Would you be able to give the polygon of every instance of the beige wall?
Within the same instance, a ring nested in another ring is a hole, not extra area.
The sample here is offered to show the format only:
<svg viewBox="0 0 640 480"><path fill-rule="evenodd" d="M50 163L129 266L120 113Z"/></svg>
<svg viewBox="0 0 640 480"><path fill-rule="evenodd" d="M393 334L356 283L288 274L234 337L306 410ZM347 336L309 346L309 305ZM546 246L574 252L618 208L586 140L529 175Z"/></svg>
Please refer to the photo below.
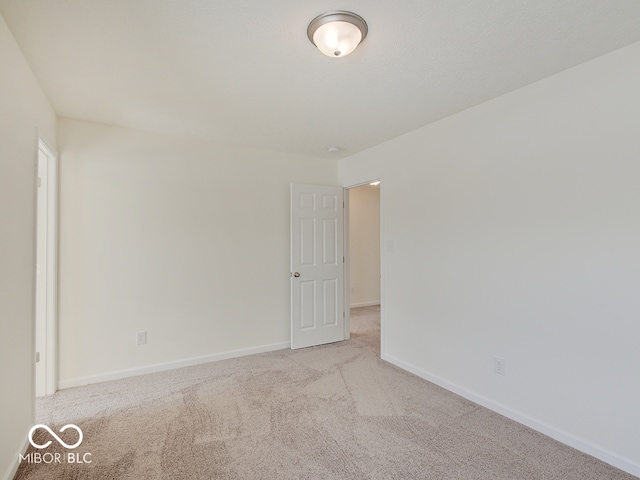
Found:
<svg viewBox="0 0 640 480"><path fill-rule="evenodd" d="M262 350L288 347L290 336L289 303L289 182L338 185L337 160L315 159L244 148L231 147L79 121L61 119L59 129L61 175L60 222L60 386L63 387ZM135 346L135 332L147 331L147 345Z"/></svg>
<svg viewBox="0 0 640 480"><path fill-rule="evenodd" d="M365 185L349 189L349 236L350 276L350 303L352 307L368 305L375 305L380 303L380 186Z"/></svg>
<svg viewBox="0 0 640 480"><path fill-rule="evenodd" d="M640 476L640 416L637 411L640 394L640 320L640 248L640 143L638 137L640 122L640 47L637 43L340 161L343 186L378 177L383 179L383 254L384 278L383 357L437 383ZM493 373L494 355L506 359L506 376Z"/></svg>
<svg viewBox="0 0 640 480"><path fill-rule="evenodd" d="M34 337L35 187L38 135L55 149L56 129L56 117L14 40L3 18L0 16L0 156L0 382L3 393L0 397L0 479L10 474L18 459L18 452L23 446L34 419Z"/></svg>

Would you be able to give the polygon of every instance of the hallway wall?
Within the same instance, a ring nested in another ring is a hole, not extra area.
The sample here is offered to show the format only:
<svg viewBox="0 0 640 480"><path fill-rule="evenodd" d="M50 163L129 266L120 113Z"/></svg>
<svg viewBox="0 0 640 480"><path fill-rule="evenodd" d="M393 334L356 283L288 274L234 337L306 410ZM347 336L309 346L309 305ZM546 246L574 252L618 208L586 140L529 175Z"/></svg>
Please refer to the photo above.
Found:
<svg viewBox="0 0 640 480"><path fill-rule="evenodd" d="M349 224L350 282L350 301L351 307L380 304L380 186L364 185L349 189Z"/></svg>

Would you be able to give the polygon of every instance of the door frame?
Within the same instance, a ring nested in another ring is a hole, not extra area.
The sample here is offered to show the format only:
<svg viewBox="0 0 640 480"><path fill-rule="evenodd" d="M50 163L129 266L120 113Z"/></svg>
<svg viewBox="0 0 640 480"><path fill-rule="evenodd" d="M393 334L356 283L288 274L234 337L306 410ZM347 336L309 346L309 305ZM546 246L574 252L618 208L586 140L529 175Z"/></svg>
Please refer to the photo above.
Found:
<svg viewBox="0 0 640 480"><path fill-rule="evenodd" d="M58 162L58 156L55 150L49 147L40 137L38 143L38 150L37 167L40 163L41 153L46 158L47 180L46 219L46 283L44 298L36 296L34 304L38 301L46 301L45 318L38 321L34 313L34 345L37 328L45 328L45 353L39 360L45 362L44 396L55 393L57 389L57 329L58 297L57 293L58 273ZM40 181L36 167L36 182ZM36 225L38 221L38 212L36 208ZM34 384L38 381L34 374ZM36 227L36 237L39 229Z"/></svg>
<svg viewBox="0 0 640 480"><path fill-rule="evenodd" d="M350 339L350 225L349 202L349 189L367 185L373 182L380 181L380 231L379 235L380 249L380 319L381 323L380 350L381 358L385 353L385 266L384 229L384 182L382 176L377 176L367 180L342 186L343 190L344 211L343 216L343 251L345 259L343 266L343 280L344 310L345 314L344 321L344 340Z"/></svg>
<svg viewBox="0 0 640 480"><path fill-rule="evenodd" d="M344 305L344 340L350 340L350 267L350 235L349 198L349 187L343 187L343 200L344 204L343 223L343 252L345 261L343 263L343 287L344 291L343 295L345 304Z"/></svg>
<svg viewBox="0 0 640 480"><path fill-rule="evenodd" d="M344 273L345 318L345 339L350 339L350 234L349 193L350 189L368 185L373 182L380 182L379 186L380 190L380 230L379 234L380 250L380 318L381 323L380 348L381 356L384 355L385 335L384 295L385 297L384 282L385 277L383 240L384 224L383 206L384 190L384 182L381 176L364 181L344 186L344 200L345 204L344 221L344 250L345 254Z"/></svg>

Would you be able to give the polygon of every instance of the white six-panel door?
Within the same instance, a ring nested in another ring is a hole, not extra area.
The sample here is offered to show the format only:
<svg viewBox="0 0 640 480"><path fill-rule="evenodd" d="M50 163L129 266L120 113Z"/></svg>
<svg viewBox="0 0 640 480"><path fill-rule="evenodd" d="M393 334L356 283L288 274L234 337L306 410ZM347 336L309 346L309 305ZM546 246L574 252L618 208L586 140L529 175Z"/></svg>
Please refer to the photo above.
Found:
<svg viewBox="0 0 640 480"><path fill-rule="evenodd" d="M291 184L291 348L293 349L345 340L344 321L344 264L343 233L344 209L342 188L299 184Z"/></svg>

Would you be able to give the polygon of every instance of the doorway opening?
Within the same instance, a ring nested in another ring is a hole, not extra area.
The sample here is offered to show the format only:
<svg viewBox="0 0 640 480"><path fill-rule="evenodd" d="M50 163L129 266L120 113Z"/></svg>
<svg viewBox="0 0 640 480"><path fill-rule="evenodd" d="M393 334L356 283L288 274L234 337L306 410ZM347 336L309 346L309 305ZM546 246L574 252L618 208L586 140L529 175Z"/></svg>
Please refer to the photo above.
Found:
<svg viewBox="0 0 640 480"><path fill-rule="evenodd" d="M381 182L376 180L365 184L352 187L347 190L348 203L348 237L347 241L348 255L348 274L346 278L348 287L349 327L349 336L358 334L358 329L380 328L382 295L381 282L382 278L381 271Z"/></svg>
<svg viewBox="0 0 640 480"><path fill-rule="evenodd" d="M36 239L36 273L35 326L35 395L39 397L55 393L57 386L57 337L56 333L57 317L57 214L58 184L57 155L43 141L39 139L37 167L37 216Z"/></svg>

